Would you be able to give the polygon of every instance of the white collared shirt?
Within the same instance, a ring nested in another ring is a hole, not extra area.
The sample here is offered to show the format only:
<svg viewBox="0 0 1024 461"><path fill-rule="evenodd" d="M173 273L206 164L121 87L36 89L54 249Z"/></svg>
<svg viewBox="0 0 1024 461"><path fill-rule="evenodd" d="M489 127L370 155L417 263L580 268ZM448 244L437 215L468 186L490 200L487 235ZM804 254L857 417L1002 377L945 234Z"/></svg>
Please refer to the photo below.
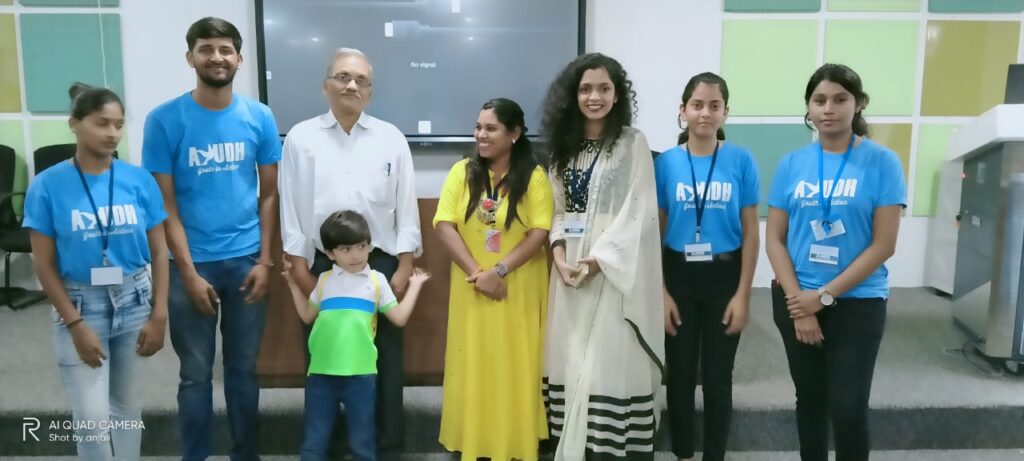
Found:
<svg viewBox="0 0 1024 461"><path fill-rule="evenodd" d="M396 306L398 302L384 274L371 269L367 263L362 270L352 273L333 263L331 270L321 274L318 278L317 285L308 298L310 302L319 306L326 300L332 298L348 298L374 302L375 310L385 313Z"/></svg>
<svg viewBox="0 0 1024 461"><path fill-rule="evenodd" d="M279 169L279 188L283 245L286 254L305 257L311 266L316 250L323 251L320 235L320 226L329 215L336 211L353 210L363 215L368 221L373 245L391 255L420 252L421 238L413 165L409 145L404 135L393 125L363 113L349 133L344 132L331 111L299 123L290 130L284 142Z"/></svg>

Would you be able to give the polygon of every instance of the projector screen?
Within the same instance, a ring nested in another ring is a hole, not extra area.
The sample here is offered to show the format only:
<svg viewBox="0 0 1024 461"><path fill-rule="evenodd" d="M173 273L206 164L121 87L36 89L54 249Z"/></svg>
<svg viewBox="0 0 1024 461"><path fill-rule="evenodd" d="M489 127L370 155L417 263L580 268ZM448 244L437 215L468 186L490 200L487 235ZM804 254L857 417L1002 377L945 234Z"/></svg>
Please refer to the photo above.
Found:
<svg viewBox="0 0 1024 461"><path fill-rule="evenodd" d="M583 49L582 19L584 0L257 0L257 25L261 97L273 110L280 130L285 134L294 124L328 111L328 103L321 90L332 55L338 47L358 48L368 56L373 67L373 93L366 112L394 124L409 137L471 137L480 107L488 98L507 97L522 105L531 134L538 134L543 96L556 74Z"/></svg>

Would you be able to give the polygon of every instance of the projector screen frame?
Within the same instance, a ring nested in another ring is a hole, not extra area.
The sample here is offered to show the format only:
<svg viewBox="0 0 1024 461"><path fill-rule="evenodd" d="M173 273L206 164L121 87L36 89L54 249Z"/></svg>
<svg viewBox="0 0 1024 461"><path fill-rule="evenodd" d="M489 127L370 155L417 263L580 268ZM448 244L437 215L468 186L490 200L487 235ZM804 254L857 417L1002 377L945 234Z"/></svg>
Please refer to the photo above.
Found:
<svg viewBox="0 0 1024 461"><path fill-rule="evenodd" d="M264 25L264 0L255 0L255 22L258 84L259 100L263 103L269 105L268 99L265 34ZM451 143L458 144L474 142L473 136L446 135L444 136L404 134L410 143L440 143L444 144ZM577 32L577 56L584 55L586 48L586 6L587 0L577 0L578 5ZM527 136L532 140L539 140L540 136L535 132ZM286 133L279 133L283 140ZM565 0L551 0L555 1L567 1Z"/></svg>

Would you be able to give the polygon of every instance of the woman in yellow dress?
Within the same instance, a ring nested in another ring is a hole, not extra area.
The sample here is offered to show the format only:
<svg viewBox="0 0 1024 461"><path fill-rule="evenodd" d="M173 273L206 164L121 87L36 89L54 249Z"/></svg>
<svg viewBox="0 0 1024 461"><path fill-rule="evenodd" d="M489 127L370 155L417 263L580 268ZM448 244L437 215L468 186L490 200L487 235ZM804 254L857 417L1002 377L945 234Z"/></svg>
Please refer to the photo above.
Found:
<svg viewBox="0 0 1024 461"><path fill-rule="evenodd" d="M537 461L538 442L548 436L541 394L541 375L548 286L548 263L542 247L547 241L553 210L552 192L545 173L533 157L522 110L516 102L499 97L484 104L476 124L477 152L453 166L445 181L433 223L452 263L440 441L447 450L461 453L464 460L478 459Z"/></svg>

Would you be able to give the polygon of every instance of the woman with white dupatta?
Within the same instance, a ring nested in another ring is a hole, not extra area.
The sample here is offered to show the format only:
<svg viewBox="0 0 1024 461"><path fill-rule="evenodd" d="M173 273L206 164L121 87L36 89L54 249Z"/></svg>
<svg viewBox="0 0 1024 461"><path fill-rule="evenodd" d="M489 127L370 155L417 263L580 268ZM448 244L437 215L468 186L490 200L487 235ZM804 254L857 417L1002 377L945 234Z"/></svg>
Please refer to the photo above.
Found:
<svg viewBox="0 0 1024 461"><path fill-rule="evenodd" d="M653 166L645 135L632 127L634 93L623 69L614 59L597 53L581 56L567 66L552 83L545 102L544 133L551 141L551 182L556 204L550 237L554 256L547 327L543 388L556 461L601 460L653 460L655 434L659 420L664 357L664 308L658 216Z"/></svg>

